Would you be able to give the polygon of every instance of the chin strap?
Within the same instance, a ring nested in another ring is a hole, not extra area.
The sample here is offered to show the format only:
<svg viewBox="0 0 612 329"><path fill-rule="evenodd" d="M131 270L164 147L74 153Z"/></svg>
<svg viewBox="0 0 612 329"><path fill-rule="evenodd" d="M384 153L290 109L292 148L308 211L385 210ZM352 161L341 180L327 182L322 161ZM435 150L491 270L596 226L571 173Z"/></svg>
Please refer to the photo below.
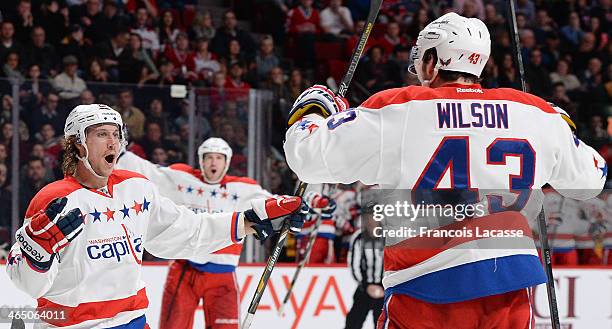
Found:
<svg viewBox="0 0 612 329"><path fill-rule="evenodd" d="M86 168L97 178L106 178L104 177L99 175L95 172L90 163L88 159L88 149L86 144L84 143L82 144L80 144L84 147L85 151L85 156L83 157L81 157L77 155L77 158L81 161L82 161Z"/></svg>

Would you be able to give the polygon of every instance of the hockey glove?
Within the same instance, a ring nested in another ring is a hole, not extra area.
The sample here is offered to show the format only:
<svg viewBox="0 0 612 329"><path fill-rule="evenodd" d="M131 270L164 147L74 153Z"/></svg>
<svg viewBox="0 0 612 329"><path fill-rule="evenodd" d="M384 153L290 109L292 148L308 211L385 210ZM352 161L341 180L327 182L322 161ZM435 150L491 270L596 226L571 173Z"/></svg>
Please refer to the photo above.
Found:
<svg viewBox="0 0 612 329"><path fill-rule="evenodd" d="M337 207L335 200L329 199L329 204L321 210L321 219L323 220L327 220L332 219L333 214Z"/></svg>
<svg viewBox="0 0 612 329"><path fill-rule="evenodd" d="M63 215L61 214L67 203L67 198L63 197L55 200L49 205L45 211L41 211L33 216L28 223L16 232L16 239L23 253L32 266L40 270L46 271L50 268L54 258L57 253L64 248L83 231L84 223L80 209L76 208L69 211Z"/></svg>
<svg viewBox="0 0 612 329"><path fill-rule="evenodd" d="M318 114L326 118L336 113L346 110L349 106L348 102L345 98L337 96L329 89L325 86L321 85L314 85L300 94L294 103L289 115L288 122L288 126L290 126L304 116L313 113Z"/></svg>
<svg viewBox="0 0 612 329"><path fill-rule="evenodd" d="M251 226L256 232L254 235L257 240L264 241L275 232L281 231L284 221L289 221L289 228L292 233L299 233L304 224L305 219L308 212L308 207L302 201L301 197L289 196L278 197L280 198L258 199L251 201L252 208L244 212L245 219L253 224Z"/></svg>
<svg viewBox="0 0 612 329"><path fill-rule="evenodd" d="M310 208L317 209L322 209L328 206L329 205L331 200L326 196L324 196L316 192L312 191L309 191L304 197L304 201Z"/></svg>

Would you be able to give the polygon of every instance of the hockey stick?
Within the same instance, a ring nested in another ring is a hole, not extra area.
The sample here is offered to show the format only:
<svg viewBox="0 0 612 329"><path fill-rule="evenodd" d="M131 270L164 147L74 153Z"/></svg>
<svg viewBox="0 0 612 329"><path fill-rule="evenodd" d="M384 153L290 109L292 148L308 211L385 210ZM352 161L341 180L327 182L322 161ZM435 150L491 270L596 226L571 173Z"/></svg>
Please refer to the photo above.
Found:
<svg viewBox="0 0 612 329"><path fill-rule="evenodd" d="M283 317L284 309L292 294L293 289L301 271L305 266L308 261L314 245L319 229L321 222L321 215L320 212L313 229L310 234L303 259L300 262L293 276L291 283L280 307L278 312L279 316Z"/></svg>
<svg viewBox="0 0 612 329"><path fill-rule="evenodd" d="M251 301L245 318L241 327L243 329L249 329L252 323L256 311L264 292L273 270L277 262L281 252L286 242L289 232L289 223L285 222L282 227L279 238L274 248L273 252L269 257L266 266L257 286L253 297ZM308 183L300 182L296 191L295 195L302 197L304 194Z"/></svg>
<svg viewBox="0 0 612 329"><path fill-rule="evenodd" d="M318 212L319 217L318 217L314 227L309 236L308 244L307 244L305 252L304 257L300 262L294 274L291 282L287 292L279 309L278 313L282 318L284 311L284 309L291 296L296 283L298 278L301 271L309 260L319 229L320 225L322 221L321 212ZM327 192L327 195L332 196L337 187L338 184L334 184Z"/></svg>
<svg viewBox="0 0 612 329"><path fill-rule="evenodd" d="M272 253L269 257L265 268L260 279L254 295L251 301L245 318L242 325L241 329L249 329L264 291L281 252L286 242L289 231L289 223L285 222L281 230L279 238ZM353 52L348 69L340 84L338 95L344 97L354 74L373 27L383 0L371 0L367 21L356 48ZM302 197L308 184L303 182L300 182L296 191L295 195Z"/></svg>
<svg viewBox="0 0 612 329"><path fill-rule="evenodd" d="M519 71L519 76L521 83L521 88L524 93L528 89L526 88L525 75L520 46L520 42L518 30L514 0L509 0L511 14L510 12L511 22L512 20L511 29L514 36L513 40L516 51L517 49L516 56L517 64Z"/></svg>
<svg viewBox="0 0 612 329"><path fill-rule="evenodd" d="M552 256L548 241L546 222L544 210L543 207L538 216L540 243L542 258L547 278L546 286L550 312L552 327L552 329L560 329L560 323L555 289L554 278L552 270ZM525 74L523 64L520 46L520 42L516 18L516 14L514 0L510 0L510 16L512 21L511 28L514 35L514 41L517 57L517 63L519 71L519 76L521 83L522 91L526 92Z"/></svg>

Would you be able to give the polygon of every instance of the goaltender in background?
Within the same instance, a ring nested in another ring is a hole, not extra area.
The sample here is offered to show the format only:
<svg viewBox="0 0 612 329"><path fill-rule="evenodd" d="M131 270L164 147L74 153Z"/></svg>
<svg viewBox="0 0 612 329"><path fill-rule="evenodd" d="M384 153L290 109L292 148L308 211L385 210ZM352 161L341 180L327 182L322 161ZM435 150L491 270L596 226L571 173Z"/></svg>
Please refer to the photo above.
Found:
<svg viewBox="0 0 612 329"><path fill-rule="evenodd" d="M380 222L387 217L404 217L413 222L418 218L431 217L429 216L452 218L460 222L467 218L479 217L486 216L485 205L481 204L458 204L454 205L448 204L444 205L436 204L415 204L405 201L396 201L395 204L377 204L373 206L373 220ZM390 229L384 227L378 226L372 229L372 235L377 238L412 238L416 237L437 238L481 238L500 237L509 238L522 237L525 235L522 229L485 229L477 226L471 227L449 228L440 227L433 229L423 226L417 228L411 227L403 227Z"/></svg>

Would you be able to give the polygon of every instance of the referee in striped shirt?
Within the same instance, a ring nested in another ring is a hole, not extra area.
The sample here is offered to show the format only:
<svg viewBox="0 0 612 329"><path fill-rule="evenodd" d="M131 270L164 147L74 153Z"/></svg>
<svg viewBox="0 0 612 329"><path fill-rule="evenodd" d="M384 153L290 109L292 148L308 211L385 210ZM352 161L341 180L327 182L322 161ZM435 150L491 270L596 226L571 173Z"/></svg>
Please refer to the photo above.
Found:
<svg viewBox="0 0 612 329"><path fill-rule="evenodd" d="M354 329L361 328L369 312L373 312L374 328L382 311L384 300L384 291L382 286L383 268L383 242L378 240L363 237L361 229L353 234L349 248L348 263L352 274L358 284L358 286L353 296L353 305L347 315L345 329Z"/></svg>

